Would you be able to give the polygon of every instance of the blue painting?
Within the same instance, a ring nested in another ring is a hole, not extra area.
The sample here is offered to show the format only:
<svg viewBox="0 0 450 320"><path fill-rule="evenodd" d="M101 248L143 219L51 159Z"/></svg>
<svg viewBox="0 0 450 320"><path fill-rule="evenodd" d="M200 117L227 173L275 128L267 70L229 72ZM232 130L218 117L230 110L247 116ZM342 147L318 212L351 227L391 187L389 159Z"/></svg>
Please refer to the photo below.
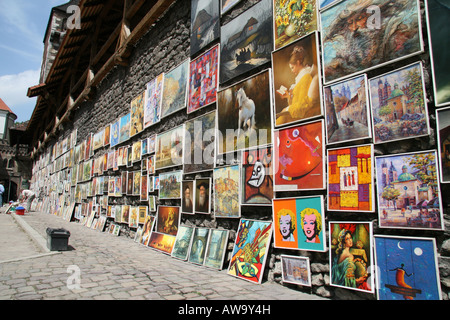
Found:
<svg viewBox="0 0 450 320"><path fill-rule="evenodd" d="M441 300L440 288L440 284L437 265L435 241L431 238L416 238L375 236L375 248L377 265L378 283L378 300Z"/></svg>
<svg viewBox="0 0 450 320"><path fill-rule="evenodd" d="M117 121L111 124L110 141L110 146L113 147L119 143L119 133L120 123L118 119Z"/></svg>

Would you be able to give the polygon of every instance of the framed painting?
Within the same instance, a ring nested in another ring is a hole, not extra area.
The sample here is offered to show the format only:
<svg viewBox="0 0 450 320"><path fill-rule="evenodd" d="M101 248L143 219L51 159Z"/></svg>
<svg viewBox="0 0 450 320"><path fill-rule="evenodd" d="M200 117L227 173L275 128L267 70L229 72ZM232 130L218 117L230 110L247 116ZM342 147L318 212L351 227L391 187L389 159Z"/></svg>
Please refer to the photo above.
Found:
<svg viewBox="0 0 450 320"><path fill-rule="evenodd" d="M213 173L214 189L214 213L216 218L239 218L241 214L240 211L240 203L239 199L240 195L240 170L239 165L231 165L229 166L219 167L214 169Z"/></svg>
<svg viewBox="0 0 450 320"><path fill-rule="evenodd" d="M132 113L128 113L120 118L120 126L119 139L119 143L121 143L127 141L130 137L131 114Z"/></svg>
<svg viewBox="0 0 450 320"><path fill-rule="evenodd" d="M217 100L218 105L217 110L217 122L218 140L217 153L222 154L238 150L270 144L272 141L272 119L267 116L271 114L271 71L268 69L218 92Z"/></svg>
<svg viewBox="0 0 450 320"><path fill-rule="evenodd" d="M94 151L100 149L102 146L103 148L104 136L104 129L102 129L102 130L94 134L93 139L93 149Z"/></svg>
<svg viewBox="0 0 450 320"><path fill-rule="evenodd" d="M142 239L142 236L143 230L142 226L138 226L138 227L135 234L134 241L138 243L140 243Z"/></svg>
<svg viewBox="0 0 450 320"><path fill-rule="evenodd" d="M156 231L160 233L176 236L177 234L181 219L180 211L180 207L168 206L158 206L158 210L156 220Z"/></svg>
<svg viewBox="0 0 450 320"><path fill-rule="evenodd" d="M375 259L377 268L376 276L377 280L377 292L378 300L442 300L436 244L435 238L429 238L407 237L376 235L374 238Z"/></svg>
<svg viewBox="0 0 450 320"><path fill-rule="evenodd" d="M439 175L437 163L437 156L435 150L380 156L375 157L377 180L377 186L379 225L382 228L444 230L443 212L439 180Z"/></svg>
<svg viewBox="0 0 450 320"><path fill-rule="evenodd" d="M319 4L320 10L322 10L329 6L333 4L335 2L340 0L318 0Z"/></svg>
<svg viewBox="0 0 450 320"><path fill-rule="evenodd" d="M322 55L324 79L325 84L380 66L421 53L423 49L423 42L421 32L420 7L418 0L404 1L394 6L387 0L343 0L322 11L320 15L321 21Z"/></svg>
<svg viewBox="0 0 450 320"><path fill-rule="evenodd" d="M152 134L148 139L148 154L151 154L155 153L156 143L156 134Z"/></svg>
<svg viewBox="0 0 450 320"><path fill-rule="evenodd" d="M268 221L262 221L246 219L241 219L238 228L229 266L227 273L235 277L251 282L259 284L261 283L271 238L272 230L272 222Z"/></svg>
<svg viewBox="0 0 450 320"><path fill-rule="evenodd" d="M196 264L203 265L205 257L207 244L209 239L210 229L208 228L202 228L196 227L194 231L192 242L189 254L188 261L191 263Z"/></svg>
<svg viewBox="0 0 450 320"><path fill-rule="evenodd" d="M124 205L120 206L116 206L116 214L117 216L118 208L120 208L120 213L121 211L120 218L121 216L120 222L128 224L129 222L130 210L131 206L129 205Z"/></svg>
<svg viewBox="0 0 450 320"><path fill-rule="evenodd" d="M130 112L131 117L130 120L130 137L132 137L137 134L144 130L144 92L137 96L131 101Z"/></svg>
<svg viewBox="0 0 450 320"><path fill-rule="evenodd" d="M273 34L272 15L272 0L261 0L235 18L221 27L220 34L221 46L220 59L220 83L224 83L259 66L270 62L273 48L273 38L268 36Z"/></svg>
<svg viewBox="0 0 450 320"><path fill-rule="evenodd" d="M138 227L139 211L139 207L137 206L131 206L130 208L130 212L129 217L128 224L130 228L136 228Z"/></svg>
<svg viewBox="0 0 450 320"><path fill-rule="evenodd" d="M241 181L241 192L242 190L241 201L241 205L271 205L274 197L273 182L272 151L272 146L262 147L254 149L246 150L242 152L242 158L241 162L242 166Z"/></svg>
<svg viewBox="0 0 450 320"><path fill-rule="evenodd" d="M148 242L148 247L155 249L163 253L168 254L170 255L173 249L174 244L176 239L176 236L153 231L150 236L150 238Z"/></svg>
<svg viewBox="0 0 450 320"><path fill-rule="evenodd" d="M139 208L139 216L138 223L140 224L144 224L146 219L146 217L148 214L148 207L146 206L141 205L137 208Z"/></svg>
<svg viewBox="0 0 450 320"><path fill-rule="evenodd" d="M159 176L160 180L160 184L159 199L181 199L181 195L182 193L181 189L182 185L182 176L183 172L181 171L177 171L162 173Z"/></svg>
<svg viewBox="0 0 450 320"><path fill-rule="evenodd" d="M219 0L191 0L191 28L190 51L191 57L202 49L206 47L220 36L220 15Z"/></svg>
<svg viewBox="0 0 450 320"><path fill-rule="evenodd" d="M161 115L161 106L162 94L164 79L164 75L162 72L161 74L149 82L146 86L144 97L144 118L143 123L145 129L159 122Z"/></svg>
<svg viewBox="0 0 450 320"><path fill-rule="evenodd" d="M110 137L110 146L111 148L119 144L120 126L120 120L117 120L111 124Z"/></svg>
<svg viewBox="0 0 450 320"><path fill-rule="evenodd" d="M273 13L274 35L274 42L275 50L280 48L318 29L318 4L316 0L291 1L281 0L273 0Z"/></svg>
<svg viewBox="0 0 450 320"><path fill-rule="evenodd" d="M156 210L156 196L149 196L149 205L148 207L150 211L155 212ZM152 185L152 182L149 181L149 185ZM152 176L151 178L153 178Z"/></svg>
<svg viewBox="0 0 450 320"><path fill-rule="evenodd" d="M197 178L194 183L195 183L195 192L194 213L200 213L207 214L211 212L211 178Z"/></svg>
<svg viewBox="0 0 450 320"><path fill-rule="evenodd" d="M347 289L371 293L375 293L373 272L372 243L372 222L329 222L329 242L330 248L329 252L330 266L330 285Z"/></svg>
<svg viewBox="0 0 450 320"><path fill-rule="evenodd" d="M308 257L304 257L288 255L281 255L282 273L282 279L283 283L289 283L302 286L306 286L311 287L311 278L310 261Z"/></svg>
<svg viewBox="0 0 450 320"><path fill-rule="evenodd" d="M142 152L141 140L138 140L132 144L132 157L131 159L132 163L138 162L141 161L141 150Z"/></svg>
<svg viewBox="0 0 450 320"><path fill-rule="evenodd" d="M440 179L441 183L450 183L450 107L439 109L436 110L438 146L439 157L440 171Z"/></svg>
<svg viewBox="0 0 450 320"><path fill-rule="evenodd" d="M216 102L217 91L218 87L219 57L219 45L216 45L195 59L190 62L189 81L189 96L188 100L187 113L191 113L201 108Z"/></svg>
<svg viewBox="0 0 450 320"><path fill-rule="evenodd" d="M141 140L141 155L143 156L148 154L148 139L146 138Z"/></svg>
<svg viewBox="0 0 450 320"><path fill-rule="evenodd" d="M423 80L423 71L422 64L419 62L377 77L370 79L370 92L372 115L372 123L374 135L374 143L382 143L429 135L428 111L426 102L425 87Z"/></svg>
<svg viewBox="0 0 450 320"><path fill-rule="evenodd" d="M141 178L142 174L141 171L137 171L133 172L133 180L132 195L137 196L141 195L140 194Z"/></svg>
<svg viewBox="0 0 450 320"><path fill-rule="evenodd" d="M450 9L448 1L436 0L425 0L425 8L427 15L427 26L431 64L435 105L438 106L442 106L450 104L450 67L447 61L449 54L449 49L446 44L447 40L447 36L450 32L448 22L450 18Z"/></svg>
<svg viewBox="0 0 450 320"><path fill-rule="evenodd" d="M183 169L185 174L210 170L214 168L215 153L216 123L216 112L213 111L185 122L184 154Z"/></svg>
<svg viewBox="0 0 450 320"><path fill-rule="evenodd" d="M325 214L323 206L324 201L323 196L311 196L313 197L283 198L273 200L273 217L274 239L274 246L277 248L283 248L299 250L319 251L322 252L326 251L325 218Z"/></svg>
<svg viewBox="0 0 450 320"><path fill-rule="evenodd" d="M322 109L322 102L320 72L320 61L318 58L318 47L317 32L314 32L272 53L273 79L273 84L275 92L274 103L274 118L276 127L320 116L323 114Z"/></svg>
<svg viewBox="0 0 450 320"><path fill-rule="evenodd" d="M328 194L327 209L331 211L360 212L375 212L374 185L374 176L373 145L359 145L357 146L329 149L327 155L328 161L327 190Z"/></svg>
<svg viewBox="0 0 450 320"><path fill-rule="evenodd" d="M274 191L314 190L325 189L325 163L324 158L325 154L324 131L324 120L318 120L281 129L275 130L273 140L280 142L274 145Z"/></svg>
<svg viewBox="0 0 450 320"><path fill-rule="evenodd" d="M369 100L367 76L365 74L324 87L324 104L326 124L326 130L327 144L333 144L364 139L372 137L371 128L369 117Z"/></svg>
<svg viewBox="0 0 450 320"><path fill-rule="evenodd" d="M103 146L106 146L110 144L110 132L111 126L109 123L104 129L104 137Z"/></svg>
<svg viewBox="0 0 450 320"><path fill-rule="evenodd" d="M230 10L233 7L242 0L220 0L221 2L221 14L223 14Z"/></svg>
<svg viewBox="0 0 450 320"><path fill-rule="evenodd" d="M188 259L195 228L187 226L180 226L177 235L171 254L172 257L185 261Z"/></svg>
<svg viewBox="0 0 450 320"><path fill-rule="evenodd" d="M157 170L170 167L181 165L183 164L183 139L185 134L184 129L184 125L182 125L157 135L155 159L155 169Z"/></svg>
<svg viewBox="0 0 450 320"><path fill-rule="evenodd" d="M140 201L147 201L148 199L148 174L141 174L141 178L140 195Z"/></svg>
<svg viewBox="0 0 450 320"><path fill-rule="evenodd" d="M164 76L164 81L162 93L161 110L161 118L163 118L182 109L186 107L187 101L188 84L189 74L189 64L190 60L186 58L186 60L176 67L168 72Z"/></svg>
<svg viewBox="0 0 450 320"><path fill-rule="evenodd" d="M215 229L211 229L208 241L204 262L204 265L207 267L216 269L221 270L223 266L223 263L227 247L228 242L229 230Z"/></svg>
<svg viewBox="0 0 450 320"><path fill-rule="evenodd" d="M194 181L192 180L183 180L182 183L182 195L181 212L187 214L194 214L194 202L195 196Z"/></svg>

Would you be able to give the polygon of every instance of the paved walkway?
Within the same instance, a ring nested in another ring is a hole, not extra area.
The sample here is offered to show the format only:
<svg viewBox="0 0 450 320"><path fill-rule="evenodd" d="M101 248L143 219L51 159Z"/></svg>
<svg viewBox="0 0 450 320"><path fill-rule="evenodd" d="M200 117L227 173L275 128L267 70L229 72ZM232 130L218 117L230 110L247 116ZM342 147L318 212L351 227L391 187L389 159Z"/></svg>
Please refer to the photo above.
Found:
<svg viewBox="0 0 450 320"><path fill-rule="evenodd" d="M24 299L29 300L76 300L80 299L97 300L245 300L323 300L319 297L303 293L276 283L264 282L260 286L228 275L226 269L219 271L181 261L136 243L131 239L124 237L118 237L82 226L75 223L70 223L57 216L36 212L28 213L23 216L4 214L2 209L0 216L0 300ZM60 252L50 252L46 247L46 227L63 228L70 231L69 250Z"/></svg>

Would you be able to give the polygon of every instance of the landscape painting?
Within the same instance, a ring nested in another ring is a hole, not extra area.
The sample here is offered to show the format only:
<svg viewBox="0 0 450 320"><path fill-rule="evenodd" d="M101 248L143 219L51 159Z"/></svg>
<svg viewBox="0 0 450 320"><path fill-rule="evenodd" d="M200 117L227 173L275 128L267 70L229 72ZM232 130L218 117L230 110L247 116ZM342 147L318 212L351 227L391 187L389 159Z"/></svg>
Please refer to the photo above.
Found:
<svg viewBox="0 0 450 320"><path fill-rule="evenodd" d="M120 121L118 120L111 124L110 137L110 147L114 147L115 146L119 143L120 125Z"/></svg>
<svg viewBox="0 0 450 320"><path fill-rule="evenodd" d="M297 285L306 286L311 287L311 279L310 262L308 257L293 256L287 255L281 255L282 269L282 279L284 283L289 283Z"/></svg>
<svg viewBox="0 0 450 320"><path fill-rule="evenodd" d="M203 265L206 252L206 249L208 241L210 230L209 228L205 228L195 227L194 233L189 255L188 261L195 264Z"/></svg>
<svg viewBox="0 0 450 320"><path fill-rule="evenodd" d="M163 85L164 79L164 75L162 72L160 75L153 79L146 85L146 89L144 94L143 113L143 127L147 128L159 122L161 113L161 104Z"/></svg>
<svg viewBox="0 0 450 320"><path fill-rule="evenodd" d="M171 253L172 257L182 260L186 261L188 258L191 245L195 228L193 227L184 226L180 226L173 249Z"/></svg>
<svg viewBox="0 0 450 320"><path fill-rule="evenodd" d="M183 161L183 145L184 129L183 125L180 126L165 132L157 135L156 145L155 162L155 168L156 170L173 166L182 165Z"/></svg>
<svg viewBox="0 0 450 320"><path fill-rule="evenodd" d="M188 87L189 67L189 59L186 59L185 61L164 75L164 83L162 92L161 113L161 119L173 113L186 107Z"/></svg>
<svg viewBox="0 0 450 320"><path fill-rule="evenodd" d="M272 17L272 0L262 0L249 9L245 11L231 21L222 26L220 32L221 45L220 60L220 83L223 83L270 61L273 48L273 38L270 36L273 34Z"/></svg>
<svg viewBox="0 0 450 320"><path fill-rule="evenodd" d="M229 230L215 229L211 229L204 261L204 266L216 269L221 270L223 266L223 263L227 247L228 241Z"/></svg>
<svg viewBox="0 0 450 320"><path fill-rule="evenodd" d="M220 36L220 15L219 0L191 0L191 28L190 51L191 56L195 55L199 51L211 43Z"/></svg>
<svg viewBox="0 0 450 320"><path fill-rule="evenodd" d="M450 183L450 107L446 108L436 110L437 128L438 144L440 167L440 179L441 183Z"/></svg>
<svg viewBox="0 0 450 320"><path fill-rule="evenodd" d="M232 218L240 218L240 203L239 199L240 189L240 169L239 165L228 166L215 168L213 172L214 190L214 209L215 217Z"/></svg>
<svg viewBox="0 0 450 320"><path fill-rule="evenodd" d="M121 143L127 141L130 137L130 132L131 114L129 113L120 118L120 123L119 142Z"/></svg>
<svg viewBox="0 0 450 320"><path fill-rule="evenodd" d="M159 199L180 199L181 197L182 171L175 171L173 172L159 173L160 183Z"/></svg>
<svg viewBox="0 0 450 320"><path fill-rule="evenodd" d="M130 137L132 137L137 134L144 130L144 126L143 120L144 122L144 92L143 92L133 99L131 103L131 108L130 115L131 113L130 128Z"/></svg>

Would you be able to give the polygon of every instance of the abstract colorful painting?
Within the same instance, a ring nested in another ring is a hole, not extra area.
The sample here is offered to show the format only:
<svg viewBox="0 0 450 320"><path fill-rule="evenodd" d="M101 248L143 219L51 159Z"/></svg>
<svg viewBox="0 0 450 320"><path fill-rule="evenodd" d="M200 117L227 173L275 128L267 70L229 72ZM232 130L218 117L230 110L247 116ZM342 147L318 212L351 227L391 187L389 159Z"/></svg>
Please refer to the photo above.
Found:
<svg viewBox="0 0 450 320"><path fill-rule="evenodd" d="M328 210L334 211L359 212L375 212L374 192L373 145L361 145L359 146L347 147L332 149L328 149L328 181L327 185L328 199Z"/></svg>
<svg viewBox="0 0 450 320"><path fill-rule="evenodd" d="M188 87L189 67L189 58L182 63L164 75L164 81L162 93L161 112L161 119L173 113L186 107Z"/></svg>
<svg viewBox="0 0 450 320"><path fill-rule="evenodd" d="M372 222L329 222L329 242L330 248L329 252L330 262L330 285L358 291L375 293L374 282L374 272L372 254Z"/></svg>
<svg viewBox="0 0 450 320"><path fill-rule="evenodd" d="M272 223L269 221L261 221L246 219L241 219L239 225L236 236L236 238L228 270L228 274L247 281L260 284L262 280L265 265L267 257L267 253L270 243L272 231Z"/></svg>
<svg viewBox="0 0 450 320"><path fill-rule="evenodd" d="M311 190L325 188L325 149L323 120L319 120L286 128L275 130L273 140L279 142L274 145L274 191L280 191Z"/></svg>
<svg viewBox="0 0 450 320"><path fill-rule="evenodd" d="M201 108L216 102L216 98L218 85L218 73L219 45L216 45L200 56L190 62L189 95L187 113L193 112Z"/></svg>
<svg viewBox="0 0 450 320"><path fill-rule="evenodd" d="M162 94L164 79L164 75L163 73L158 76L147 83L145 92L144 96L143 117L143 123L144 129L159 122L161 115L161 106Z"/></svg>
<svg viewBox="0 0 450 320"><path fill-rule="evenodd" d="M182 165L183 161L183 139L185 134L183 125L172 129L163 133L157 135L156 146L156 151L155 168L156 170L170 167L180 165Z"/></svg>
<svg viewBox="0 0 450 320"><path fill-rule="evenodd" d="M131 102L130 113L131 114L130 127L130 137L132 137L137 134L144 130L144 92L135 97Z"/></svg>
<svg viewBox="0 0 450 320"><path fill-rule="evenodd" d="M190 51L191 56L195 55L198 52L220 36L220 15L219 0L191 0L191 28Z"/></svg>
<svg viewBox="0 0 450 320"><path fill-rule="evenodd" d="M282 271L282 278L284 283L289 283L304 286L311 286L311 277L310 262L308 257L293 256L287 255L281 255Z"/></svg>
<svg viewBox="0 0 450 320"><path fill-rule="evenodd" d="M408 237L386 236L377 235L375 237L375 254L377 270L376 274L377 278L377 291L379 300L442 300L441 293L436 243L434 238L422 238Z"/></svg>
<svg viewBox="0 0 450 320"><path fill-rule="evenodd" d="M190 249L188 261L192 263L197 264L203 265L206 252L206 249L209 237L210 229L208 228L202 228L196 227L194 231L191 247Z"/></svg>
<svg viewBox="0 0 450 320"><path fill-rule="evenodd" d="M286 198L273 200L273 216L274 238L274 246L277 248L282 248L302 250L320 251L322 252L326 250L325 226L325 214L323 206L324 201L323 196L314 196L312 197Z"/></svg>
<svg viewBox="0 0 450 320"><path fill-rule="evenodd" d="M188 258L191 245L194 233L194 227L182 226L180 226L177 235L171 255L172 255L172 257L186 261Z"/></svg>
<svg viewBox="0 0 450 320"><path fill-rule="evenodd" d="M206 251L204 263L205 266L216 269L221 270L223 266L223 263L227 247L228 241L229 230L215 229L211 229Z"/></svg>
<svg viewBox="0 0 450 320"><path fill-rule="evenodd" d="M440 167L441 172L440 181L443 183L450 183L450 107L446 108L436 110L437 128L438 144Z"/></svg>
<svg viewBox="0 0 450 320"><path fill-rule="evenodd" d="M438 167L437 164L438 158L435 150L380 156L375 157L377 180L378 211L379 219L379 227L396 228L426 229L443 230L444 226Z"/></svg>
<svg viewBox="0 0 450 320"><path fill-rule="evenodd" d="M423 49L421 34L421 23L419 15L419 1L415 0L397 2L394 7L391 1L385 0L345 0L337 2L320 13L321 22L322 52L324 68L324 82L328 83L363 71L420 53Z"/></svg>
<svg viewBox="0 0 450 320"><path fill-rule="evenodd" d="M214 190L214 209L215 217L232 218L240 218L240 203L239 199L240 191L240 170L239 165L232 165L223 167L215 168L213 172Z"/></svg>

